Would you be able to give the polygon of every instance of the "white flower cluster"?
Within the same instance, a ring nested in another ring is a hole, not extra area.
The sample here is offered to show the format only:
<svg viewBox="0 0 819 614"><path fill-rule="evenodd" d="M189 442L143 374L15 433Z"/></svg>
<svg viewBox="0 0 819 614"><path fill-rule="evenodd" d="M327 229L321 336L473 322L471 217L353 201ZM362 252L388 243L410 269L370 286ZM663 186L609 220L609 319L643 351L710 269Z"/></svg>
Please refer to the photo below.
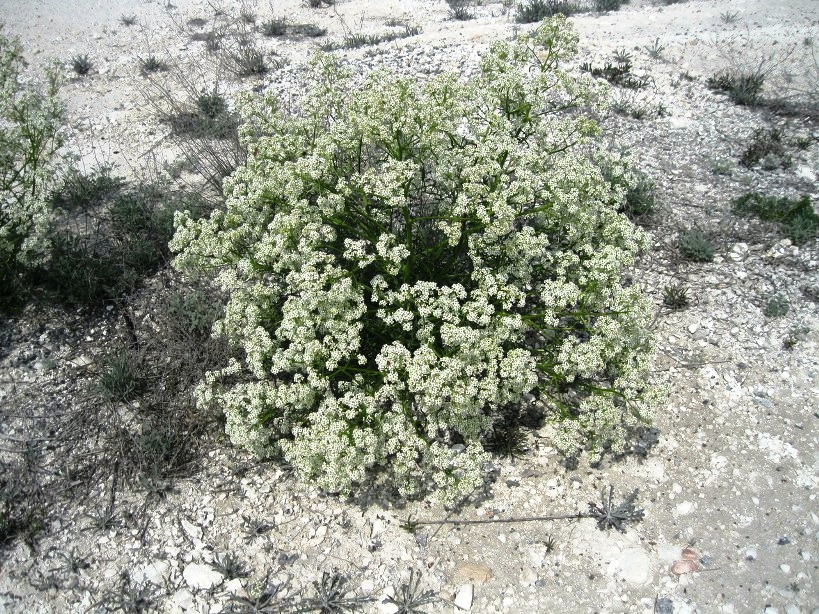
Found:
<svg viewBox="0 0 819 614"><path fill-rule="evenodd" d="M51 221L51 210L46 198L54 181L59 163L56 153L63 143L62 129L64 121L63 107L57 96L57 72L49 72L47 85L41 87L34 82L22 83L21 72L25 66L20 45L16 39L6 37L0 29L0 283L16 265L31 265L42 261L45 257L47 234Z"/></svg>
<svg viewBox="0 0 819 614"><path fill-rule="evenodd" d="M564 74L558 63L573 54L578 40L564 18L545 20L534 36L496 45L482 63L483 74L465 84L450 74L423 84L380 72L355 88L328 55L313 61L315 85L299 113L286 117L272 98L243 100L249 161L226 182L227 208L202 221L180 215L174 240L178 266L193 271L219 270L216 279L231 298L216 331L244 350L244 360L208 377L200 389L200 404L218 403L225 409L231 440L262 455L282 453L302 474L330 492L349 492L379 468L404 495L430 490L451 502L480 485L487 457L483 444L500 408L534 392L550 417L561 423L558 444L567 452L625 448L629 427L649 418L657 394L645 381L650 362L650 305L637 288L621 286L621 273L648 244L643 233L617 211L624 189L606 180L584 146L599 130L581 111L592 103L593 85Z"/></svg>

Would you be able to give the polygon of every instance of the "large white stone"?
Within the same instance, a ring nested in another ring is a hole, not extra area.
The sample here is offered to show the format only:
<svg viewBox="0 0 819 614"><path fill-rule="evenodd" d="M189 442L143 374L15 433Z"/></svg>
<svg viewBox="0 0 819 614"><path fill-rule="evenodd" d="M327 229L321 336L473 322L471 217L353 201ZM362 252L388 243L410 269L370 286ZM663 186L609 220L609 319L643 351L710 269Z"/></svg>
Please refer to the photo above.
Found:
<svg viewBox="0 0 819 614"><path fill-rule="evenodd" d="M648 583L651 578L651 561L647 553L641 548L627 548L620 553L618 558L613 561L613 566L617 574L625 581L629 584L636 585L643 585Z"/></svg>
<svg viewBox="0 0 819 614"><path fill-rule="evenodd" d="M183 572L183 576L188 585L192 588L208 590L222 583L224 578L223 575L208 565L196 563L190 563L185 568Z"/></svg>
<svg viewBox="0 0 819 614"><path fill-rule="evenodd" d="M454 605L461 610L469 610L471 607L473 599L473 584L465 584L459 588L454 600Z"/></svg>

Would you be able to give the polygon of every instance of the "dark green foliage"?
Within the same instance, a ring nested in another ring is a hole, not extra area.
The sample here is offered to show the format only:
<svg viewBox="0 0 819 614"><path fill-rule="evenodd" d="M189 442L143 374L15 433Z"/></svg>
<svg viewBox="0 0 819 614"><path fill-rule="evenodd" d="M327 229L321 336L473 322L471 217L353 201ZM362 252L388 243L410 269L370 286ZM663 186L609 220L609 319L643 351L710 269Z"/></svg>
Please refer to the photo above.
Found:
<svg viewBox="0 0 819 614"><path fill-rule="evenodd" d="M121 191L124 186L123 178L112 176L112 166L100 166L86 173L72 167L64 176L60 185L49 197L50 204L55 208L59 208L69 212L93 208L102 204L108 199Z"/></svg>
<svg viewBox="0 0 819 614"><path fill-rule="evenodd" d="M644 516L644 510L635 508L638 493L635 489L623 502L615 506L613 503L613 487L610 485L608 495L603 489L601 505L593 503L589 503L589 515L597 520L598 529L605 530L613 528L621 532L625 532L625 528L628 523L642 520Z"/></svg>
<svg viewBox="0 0 819 614"><path fill-rule="evenodd" d="M615 57L615 64L608 62L603 67L594 66L590 63L586 62L580 65L581 71L587 72L597 78L602 78L614 85L629 89L643 89L650 81L650 77L646 75L639 77L635 76L632 72L632 66L629 55Z"/></svg>
<svg viewBox="0 0 819 614"><path fill-rule="evenodd" d="M469 20L474 18L474 13L472 12L473 0L447 0L447 4L449 5L450 15L453 19L461 21Z"/></svg>
<svg viewBox="0 0 819 614"><path fill-rule="evenodd" d="M308 24L295 24L288 29L294 34L292 35L314 38L320 37L326 35L327 31L326 28L321 27L314 24Z"/></svg>
<svg viewBox="0 0 819 614"><path fill-rule="evenodd" d="M42 514L45 508L44 493L36 474L37 468L38 454L31 444L26 443L21 455L21 459L9 462L0 459L0 547L20 536L30 543L43 528L43 519Z"/></svg>
<svg viewBox="0 0 819 614"><path fill-rule="evenodd" d="M142 384L139 373L139 364L140 358L137 353L127 348L122 348L105 358L99 377L99 383L102 390L108 398L114 401L124 401L136 396Z"/></svg>
<svg viewBox="0 0 819 614"><path fill-rule="evenodd" d="M513 459L523 458L528 450L527 435L522 422L521 409L516 406L507 406L499 415L493 426L492 432L487 443L487 449L502 457L507 457Z"/></svg>
<svg viewBox="0 0 819 614"><path fill-rule="evenodd" d="M225 576L228 580L238 578L243 578L249 576L249 572L240 558L232 553L228 552L220 556L215 556L213 563L214 568Z"/></svg>
<svg viewBox="0 0 819 614"><path fill-rule="evenodd" d="M348 579L335 570L331 573L323 572L321 580L313 582L315 597L308 599L297 605L297 612L318 612L322 614L330 614L344 612L357 611L365 603L372 600L366 597L347 597L344 587Z"/></svg>
<svg viewBox="0 0 819 614"><path fill-rule="evenodd" d="M517 11L515 18L518 23L533 23L541 21L546 18L561 14L567 16L584 11L581 6L567 0L526 0L517 7Z"/></svg>
<svg viewBox="0 0 819 614"><path fill-rule="evenodd" d="M758 72L742 72L738 70L730 69L716 74L707 80L708 86L713 90L726 93L733 102L739 105L750 106L756 106L761 103L761 94L765 79L765 75Z"/></svg>
<svg viewBox="0 0 819 614"><path fill-rule="evenodd" d="M405 26L404 31L389 32L378 34L362 34L358 33L346 35L340 46L343 48L351 49L380 44L381 43L419 35L422 31L420 27L414 26ZM328 45L324 49L331 50L336 46Z"/></svg>
<svg viewBox="0 0 819 614"><path fill-rule="evenodd" d="M263 22L261 26L261 30L264 36L271 37L284 36L287 32L287 20L284 18L275 18Z"/></svg>
<svg viewBox="0 0 819 614"><path fill-rule="evenodd" d="M803 196L798 199L792 199L785 197L780 198L753 192L744 195L736 199L733 204L733 212L742 215L754 214L761 219L778 223L782 231L795 245L800 245L813 238L819 236L819 216L815 212L808 196Z"/></svg>
<svg viewBox="0 0 819 614"><path fill-rule="evenodd" d="M655 184L647 174L638 170L633 171L634 177L633 181L627 181L623 178L615 175L612 169L606 165L602 165L601 171L605 179L615 185L626 189L625 199L620 209L624 213L634 221L638 221L653 212L656 205L655 190Z"/></svg>
<svg viewBox="0 0 819 614"><path fill-rule="evenodd" d="M594 0L594 9L599 12L603 12L614 11L618 10L623 4L627 4L630 0Z"/></svg>
<svg viewBox="0 0 819 614"><path fill-rule="evenodd" d="M759 128L754 131L750 142L740 159L740 163L748 169L759 163L767 170L772 170L779 167L786 168L790 167L792 163L791 156L787 153L783 139L783 130L772 128L771 129Z"/></svg>
<svg viewBox="0 0 819 614"><path fill-rule="evenodd" d="M86 209L81 214L66 214L50 236L50 256L48 262L35 271L34 280L44 290L47 297L64 304L92 306L106 300L116 299L138 286L144 278L163 266L168 256L167 244L173 233L172 218L174 209L181 204L159 194L149 185L127 191L122 184L114 184L103 177L96 182L92 182L88 201L83 205L79 198L83 193L75 180L65 184L72 188L65 194L59 192L51 197L58 202L65 202L78 209Z"/></svg>
<svg viewBox="0 0 819 614"><path fill-rule="evenodd" d="M140 68L143 73L150 73L164 71L168 69L167 63L154 55L150 55L147 57L140 60Z"/></svg>
<svg viewBox="0 0 819 614"><path fill-rule="evenodd" d="M243 41L238 47L227 55L227 62L229 69L236 77L241 78L264 75L272 69L278 68L283 65L283 60L276 58L268 58L263 51L248 41Z"/></svg>
<svg viewBox="0 0 819 614"><path fill-rule="evenodd" d="M777 295L772 298L769 301L766 305L763 311L764 315L769 318L777 318L784 317L790 311L790 305L787 299L781 295Z"/></svg>
<svg viewBox="0 0 819 614"><path fill-rule="evenodd" d="M703 232L697 229L687 229L680 233L678 244L680 251L685 259L695 262L712 262L714 254L714 248L711 242Z"/></svg>
<svg viewBox="0 0 819 614"><path fill-rule="evenodd" d="M175 110L161 118L170 125L176 136L187 138L204 139L230 139L235 138L238 125L237 119L229 110L227 101L217 89L207 91L201 91L188 102L179 104Z"/></svg>
<svg viewBox="0 0 819 614"><path fill-rule="evenodd" d="M627 189L624 206L622 210L633 220L648 215L653 212L656 204L655 195L655 186L653 181L644 173L638 171L636 181L629 185Z"/></svg>
<svg viewBox="0 0 819 614"><path fill-rule="evenodd" d="M663 304L673 310L682 309L689 305L688 288L684 285L676 282L663 287Z"/></svg>
<svg viewBox="0 0 819 614"><path fill-rule="evenodd" d="M93 63L87 54L77 55L71 58L71 67L78 76L84 76L90 73L93 67Z"/></svg>
<svg viewBox="0 0 819 614"><path fill-rule="evenodd" d="M396 596L394 597L387 596L382 603L387 604L392 604L398 607L394 614L422 614L423 610L417 609L423 606L436 602L438 599L433 590L422 591L420 585L420 574L416 575L415 569L411 569L408 582L395 590Z"/></svg>

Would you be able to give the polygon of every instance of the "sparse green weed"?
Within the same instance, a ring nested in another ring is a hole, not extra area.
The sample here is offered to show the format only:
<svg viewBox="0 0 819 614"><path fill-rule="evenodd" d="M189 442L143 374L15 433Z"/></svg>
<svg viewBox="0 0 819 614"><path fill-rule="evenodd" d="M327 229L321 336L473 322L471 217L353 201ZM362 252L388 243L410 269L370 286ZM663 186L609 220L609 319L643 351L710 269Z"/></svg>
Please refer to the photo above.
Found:
<svg viewBox="0 0 819 614"><path fill-rule="evenodd" d="M763 313L766 317L773 319L783 317L789 313L790 305L788 301L784 296L776 295L769 300L764 308Z"/></svg>
<svg viewBox="0 0 819 614"><path fill-rule="evenodd" d="M73 56L70 61L73 71L79 76L85 76L89 74L94 65L93 63L87 54Z"/></svg>
<svg viewBox="0 0 819 614"><path fill-rule="evenodd" d="M760 162L764 170L773 170L777 168L789 168L792 164L792 158L786 149L784 139L784 132L777 128L759 128L754 131L748 146L740 158L740 164L747 168L751 168Z"/></svg>
<svg viewBox="0 0 819 614"><path fill-rule="evenodd" d="M714 247L707 235L700 230L695 228L691 228L682 231L679 236L678 242L678 246L683 257L688 260L694 262L712 262L714 255Z"/></svg>
<svg viewBox="0 0 819 614"><path fill-rule="evenodd" d="M663 304L673 310L683 309L689 305L688 287L678 282L674 282L663 287Z"/></svg>
<svg viewBox="0 0 819 614"><path fill-rule="evenodd" d="M733 211L738 214L743 215L753 214L763 220L777 222L784 233L795 245L800 245L819 235L819 216L815 213L809 197L805 195L797 199L769 196L751 191L736 199L733 204Z"/></svg>
<svg viewBox="0 0 819 614"><path fill-rule="evenodd" d="M713 90L726 93L735 104L747 106L756 106L761 104L762 99L761 95L766 77L760 72L745 72L735 69L726 69L709 78L706 83Z"/></svg>

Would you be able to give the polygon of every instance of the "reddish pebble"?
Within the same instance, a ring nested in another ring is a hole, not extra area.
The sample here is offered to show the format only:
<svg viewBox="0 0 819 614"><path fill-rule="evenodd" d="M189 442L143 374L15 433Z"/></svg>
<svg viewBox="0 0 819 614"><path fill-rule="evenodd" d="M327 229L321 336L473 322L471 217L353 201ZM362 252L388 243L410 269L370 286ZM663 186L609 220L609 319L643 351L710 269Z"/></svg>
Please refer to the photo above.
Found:
<svg viewBox="0 0 819 614"><path fill-rule="evenodd" d="M696 551L690 548L686 548L682 550L682 558L685 560L697 560L698 556Z"/></svg>
<svg viewBox="0 0 819 614"><path fill-rule="evenodd" d="M681 575L692 572L699 571L699 564L694 560L687 559L685 560L681 560L674 563L671 568L671 572L677 575Z"/></svg>

